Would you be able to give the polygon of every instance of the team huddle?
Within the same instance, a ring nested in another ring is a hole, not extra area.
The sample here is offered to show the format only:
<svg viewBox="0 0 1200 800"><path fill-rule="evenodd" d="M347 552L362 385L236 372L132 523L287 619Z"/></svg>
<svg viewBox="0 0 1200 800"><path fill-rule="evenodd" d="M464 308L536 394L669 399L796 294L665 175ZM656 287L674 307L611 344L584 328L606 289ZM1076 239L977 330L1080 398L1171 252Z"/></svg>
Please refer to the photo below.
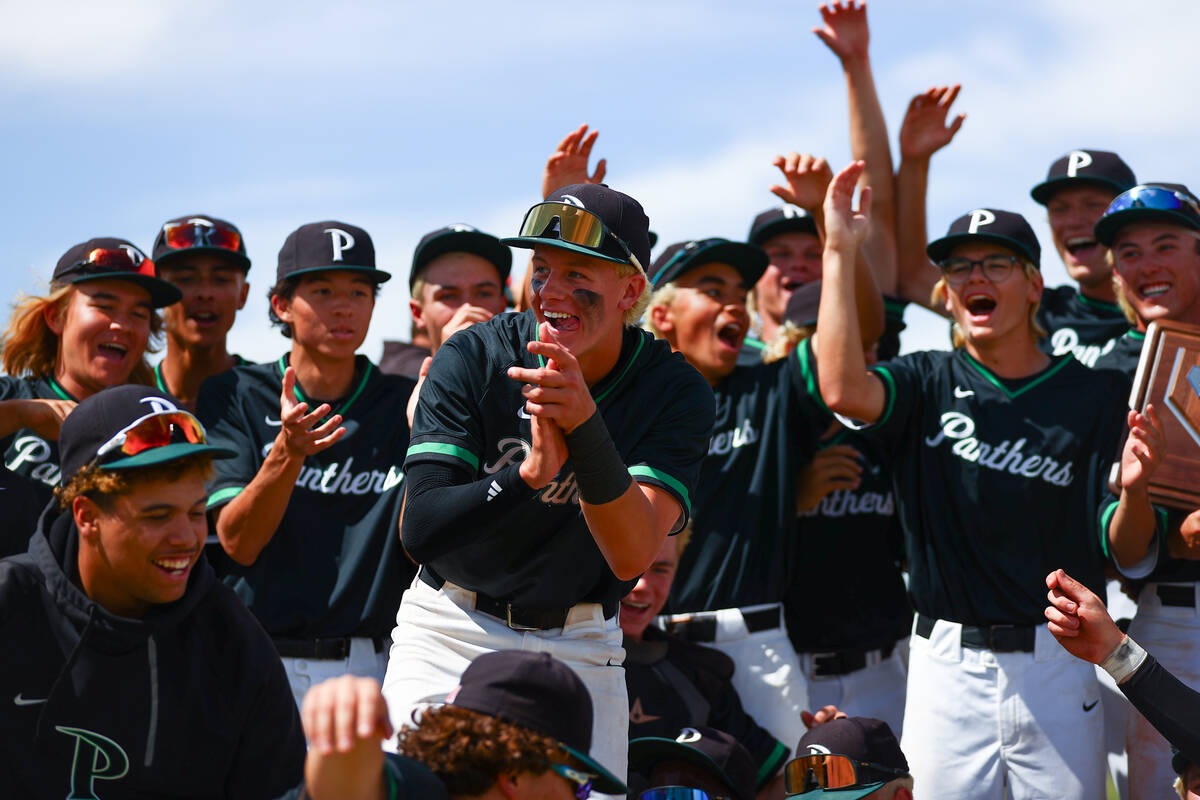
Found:
<svg viewBox="0 0 1200 800"><path fill-rule="evenodd" d="M277 359L256 365L227 350L227 337L250 291L251 252L237 224L202 213L169 219L147 254L130 240L102 236L70 247L54 266L47 293L19 298L4 334L0 383L0 510L0 629L10 652L0 667L0 759L12 797L587 798L591 793L657 800L804 798L1101 798L1109 781L1121 798L1200 797L1199 653L1200 511L1155 505L1148 487L1168 447L1158 409L1127 407L1148 325L1161 319L1200 326L1200 201L1181 183L1142 183L1118 154L1077 148L1054 160L1030 194L1047 212L1054 248L1075 285L1045 287L1042 246L1026 218L993 205L968 209L930 239L925 211L930 161L964 123L950 114L960 87L935 87L913 97L900 130L896 166L871 72L865 7L853 1L823 6L819 39L839 58L850 94L853 161L838 173L813 154L777 156L779 204L754 216L745 241L703 236L656 249L648 209L588 168L597 134L583 126L565 137L545 167L541 196L503 239L457 222L424 235L409 267L411 342L388 342L379 365L359 352L389 279L366 229L335 219L299 225L279 247L268 318L286 345ZM946 316L951 350L899 354L907 304Z"/></svg>

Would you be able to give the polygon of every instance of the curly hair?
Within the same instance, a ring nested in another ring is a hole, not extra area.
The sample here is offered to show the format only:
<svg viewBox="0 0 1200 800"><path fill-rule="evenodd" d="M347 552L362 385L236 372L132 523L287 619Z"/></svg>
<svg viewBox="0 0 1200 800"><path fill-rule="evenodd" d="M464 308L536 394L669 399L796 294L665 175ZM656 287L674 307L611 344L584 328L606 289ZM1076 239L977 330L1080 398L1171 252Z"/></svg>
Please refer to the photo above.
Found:
<svg viewBox="0 0 1200 800"><path fill-rule="evenodd" d="M403 727L398 734L398 752L422 763L442 780L451 795L481 795L493 785L499 775L523 773L538 775L547 771L551 763L563 764L582 771L587 769L570 755L557 740L493 716L451 705L427 709L414 727Z"/></svg>
<svg viewBox="0 0 1200 800"><path fill-rule="evenodd" d="M212 456L208 453L199 453L165 463L130 469L106 470L95 464L84 467L64 486L54 487L54 494L61 508L68 509L76 497L82 495L89 497L106 511L112 510L112 501L118 496L128 494L143 484L156 481L176 482L184 475L195 470L201 470L206 483L212 476Z"/></svg>
<svg viewBox="0 0 1200 800"><path fill-rule="evenodd" d="M48 377L54 374L58 356L59 338L50 328L46 321L46 312L52 309L51 314L60 319L64 316L77 288L72 284L52 284L49 294L42 296L22 295L14 304L13 312L0 344L3 349L1 365L5 373L11 376ZM131 373L128 382L145 385L154 385L154 372L143 355ZM150 333L145 352L152 353L158 349L163 323L158 312L150 315Z"/></svg>

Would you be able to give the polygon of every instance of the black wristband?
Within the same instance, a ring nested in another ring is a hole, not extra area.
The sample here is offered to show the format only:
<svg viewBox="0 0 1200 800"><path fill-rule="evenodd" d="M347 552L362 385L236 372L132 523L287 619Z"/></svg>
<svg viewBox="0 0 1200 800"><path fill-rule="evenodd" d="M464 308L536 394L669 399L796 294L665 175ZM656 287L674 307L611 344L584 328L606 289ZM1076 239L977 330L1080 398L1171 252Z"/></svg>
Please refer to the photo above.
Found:
<svg viewBox="0 0 1200 800"><path fill-rule="evenodd" d="M575 475L581 499L590 505L601 505L615 500L624 494L632 482L632 477L613 443L601 414L598 409L590 418L564 437L575 471Z"/></svg>

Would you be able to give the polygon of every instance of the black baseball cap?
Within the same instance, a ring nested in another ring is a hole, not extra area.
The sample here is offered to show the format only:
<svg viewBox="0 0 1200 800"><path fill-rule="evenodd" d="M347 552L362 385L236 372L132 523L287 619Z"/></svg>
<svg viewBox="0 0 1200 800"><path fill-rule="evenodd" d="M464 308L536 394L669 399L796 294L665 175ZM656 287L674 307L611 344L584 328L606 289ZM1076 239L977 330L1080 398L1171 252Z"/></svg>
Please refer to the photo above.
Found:
<svg viewBox="0 0 1200 800"><path fill-rule="evenodd" d="M659 288L674 280L691 268L714 262L729 264L740 274L748 287L753 287L768 266L768 255L757 245L731 241L723 238L710 238L675 243L667 247L652 264L647 274L654 288Z"/></svg>
<svg viewBox="0 0 1200 800"><path fill-rule="evenodd" d="M449 704L499 718L557 740L563 748L595 774L594 787L599 791L610 794L626 794L629 787L588 755L592 738L593 708L588 690L581 680L567 665L545 653L507 650L487 653L476 658L462 674L459 686L446 698Z"/></svg>
<svg viewBox="0 0 1200 800"><path fill-rule="evenodd" d="M199 253L211 253L223 256L247 273L251 264L247 255L244 239L240 231L233 223L205 214L194 214L174 218L165 222L159 229L154 242L152 256L158 266L171 262L181 255Z"/></svg>
<svg viewBox="0 0 1200 800"><path fill-rule="evenodd" d="M928 256L936 263L941 263L955 246L974 241L983 241L1002 245L1027 260L1040 269L1040 245L1032 228L1022 215L1013 212L979 207L967 213L952 222L946 235L929 243L926 249Z"/></svg>
<svg viewBox="0 0 1200 800"><path fill-rule="evenodd" d="M1167 183L1154 183L1135 186L1114 198L1105 213L1096 223L1094 233L1098 241L1107 246L1111 246L1121 228L1133 222L1154 221L1178 225L1200 232L1200 203L1192 192L1183 184Z"/></svg>
<svg viewBox="0 0 1200 800"><path fill-rule="evenodd" d="M514 247L530 249L539 244L558 247L616 263L631 263L630 252L637 260L637 265L644 271L650 262L649 220L639 201L604 184L575 184L562 187L531 208L522 224L522 231L518 236L502 239L502 243ZM583 209L600 220L610 235L604 236L597 247L590 247L563 240L560 227L553 219L540 230L526 230L532 214L540 207L547 204L564 204Z"/></svg>
<svg viewBox="0 0 1200 800"><path fill-rule="evenodd" d="M465 224L459 223L440 228L424 235L415 249L409 276L410 291L426 265L435 258L450 252L464 252L480 256L493 264L498 271L501 285L505 283L511 270L512 256L511 250L496 237Z"/></svg>
<svg viewBox="0 0 1200 800"><path fill-rule="evenodd" d="M765 210L757 215L752 223L748 237L749 242L760 246L768 239L782 233L795 232L818 235L815 220L807 210L790 204Z"/></svg>
<svg viewBox="0 0 1200 800"><path fill-rule="evenodd" d="M909 765L894 734L886 722L877 719L862 717L838 718L813 727L801 738L796 751L797 757L813 755L842 755L859 762L876 765L908 774ZM870 794L885 784L887 780L878 780L856 786L836 789L820 789L789 795L795 797L829 798L839 800L857 800Z"/></svg>
<svg viewBox="0 0 1200 800"><path fill-rule="evenodd" d="M1173 771L1180 777L1184 777L1189 767L1196 763L1189 758L1182 750L1172 745L1171 749L1172 751L1171 766Z"/></svg>
<svg viewBox="0 0 1200 800"><path fill-rule="evenodd" d="M725 732L706 727L683 728L675 739L652 737L637 738L629 741L629 769L648 776L656 764L663 761L683 761L703 769L726 785L733 793L735 800L754 800L756 792L756 767L750 754L737 740Z"/></svg>
<svg viewBox="0 0 1200 800"><path fill-rule="evenodd" d="M1110 190L1118 194L1134 186L1137 182L1133 171L1116 153L1099 150L1080 149L1072 151L1053 162L1048 171L1045 181L1033 187L1031 194L1034 200L1043 205L1047 205L1054 193L1063 188L1075 185L1091 185Z"/></svg>
<svg viewBox="0 0 1200 800"><path fill-rule="evenodd" d="M83 400L68 415L62 423L59 440L62 485L66 485L82 468L109 453L113 454L101 462L102 469L119 470L160 464L201 453L209 453L215 458L231 458L237 455L234 451L208 444L202 426L196 418L180 406L176 398L155 388L134 384L125 384L107 388ZM164 428L163 444L150 446L130 455L122 452L121 444L130 438L127 433L133 425L151 415L176 414L183 415ZM187 435L187 427L191 427L192 435Z"/></svg>
<svg viewBox="0 0 1200 800"><path fill-rule="evenodd" d="M175 286L157 277L155 265L141 250L127 240L114 237L96 237L71 247L58 260L52 278L52 284L64 285L104 279L122 280L136 284L147 290L153 307L160 308L176 303L182 298L182 294Z"/></svg>
<svg viewBox="0 0 1200 800"><path fill-rule="evenodd" d="M378 284L391 279L391 274L376 268L373 243L368 233L360 227L337 221L322 221L303 225L288 235L278 254L277 281L294 276L332 270L347 270L365 273Z"/></svg>
<svg viewBox="0 0 1200 800"><path fill-rule="evenodd" d="M820 279L802 285L793 291L788 301L782 318L800 327L812 326L817 323L822 282Z"/></svg>

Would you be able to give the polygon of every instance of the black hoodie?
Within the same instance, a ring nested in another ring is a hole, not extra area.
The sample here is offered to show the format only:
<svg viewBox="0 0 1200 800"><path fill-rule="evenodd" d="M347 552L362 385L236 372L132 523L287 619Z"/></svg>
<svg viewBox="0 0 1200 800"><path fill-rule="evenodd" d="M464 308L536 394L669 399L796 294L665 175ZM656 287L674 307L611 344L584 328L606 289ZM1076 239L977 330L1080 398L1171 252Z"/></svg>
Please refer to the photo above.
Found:
<svg viewBox="0 0 1200 800"><path fill-rule="evenodd" d="M216 580L210 566L202 558L192 570L184 597L175 602L154 607L141 620L113 616L86 596L79 583L77 560L79 533L70 514L48 507L26 553L0 561L0 796L28 798L274 798L301 781L305 748L301 724L284 670L269 638L231 590Z"/></svg>

